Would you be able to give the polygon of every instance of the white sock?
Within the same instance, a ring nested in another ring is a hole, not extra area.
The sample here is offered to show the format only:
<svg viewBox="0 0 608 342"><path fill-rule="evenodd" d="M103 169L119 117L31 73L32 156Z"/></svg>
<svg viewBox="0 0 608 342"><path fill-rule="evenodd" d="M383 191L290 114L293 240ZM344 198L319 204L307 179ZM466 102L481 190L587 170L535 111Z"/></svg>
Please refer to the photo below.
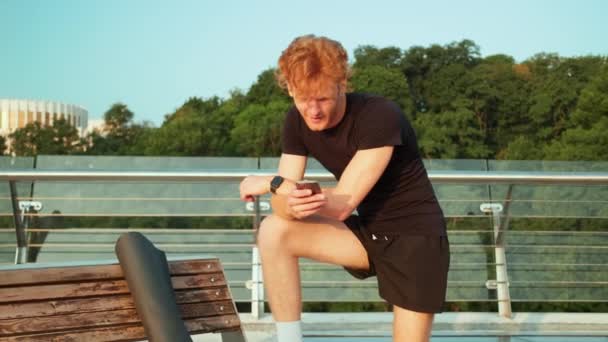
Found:
<svg viewBox="0 0 608 342"><path fill-rule="evenodd" d="M299 319L298 321L284 322L276 322L276 325L278 342L302 342L302 337L301 322Z"/></svg>

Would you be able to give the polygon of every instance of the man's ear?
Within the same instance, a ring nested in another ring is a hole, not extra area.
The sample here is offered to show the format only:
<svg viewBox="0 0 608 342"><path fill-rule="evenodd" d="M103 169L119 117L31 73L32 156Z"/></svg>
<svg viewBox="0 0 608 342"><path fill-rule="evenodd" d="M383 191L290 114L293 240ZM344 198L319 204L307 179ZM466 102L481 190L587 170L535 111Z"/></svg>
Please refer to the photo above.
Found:
<svg viewBox="0 0 608 342"><path fill-rule="evenodd" d="M289 95L289 96L293 98L294 95L293 94L291 86L288 83L287 87L287 91Z"/></svg>
<svg viewBox="0 0 608 342"><path fill-rule="evenodd" d="M347 83L346 79L344 80L343 80L338 83L339 89L339 94L341 95L346 93L347 91Z"/></svg>

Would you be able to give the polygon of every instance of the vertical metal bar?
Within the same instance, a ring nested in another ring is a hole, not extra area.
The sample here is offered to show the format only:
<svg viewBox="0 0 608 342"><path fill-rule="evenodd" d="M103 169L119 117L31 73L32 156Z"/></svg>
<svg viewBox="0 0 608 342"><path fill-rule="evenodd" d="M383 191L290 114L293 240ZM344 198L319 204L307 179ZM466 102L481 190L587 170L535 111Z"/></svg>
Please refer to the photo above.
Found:
<svg viewBox="0 0 608 342"><path fill-rule="evenodd" d="M25 231L17 198L17 193L15 181L9 181L9 184L11 199L16 237L17 244L15 256L15 264L22 264L27 262L27 240Z"/></svg>
<svg viewBox="0 0 608 342"><path fill-rule="evenodd" d="M255 200L254 205L255 211L254 226L256 243L252 249L252 286L251 313L254 318L259 319L264 313L264 295L262 271L262 267L257 244L257 234L261 221L261 215L260 200L259 196L255 196Z"/></svg>
<svg viewBox="0 0 608 342"><path fill-rule="evenodd" d="M500 217L502 209L497 206L493 206L492 211L495 241L496 280L499 315L503 317L509 318L512 316L511 303L507 270L507 264L505 246L503 242L505 240L498 241L498 239L501 234L501 217Z"/></svg>
<svg viewBox="0 0 608 342"><path fill-rule="evenodd" d="M261 265L259 255L259 251L257 247L258 246L254 246L252 252L252 291L251 312L252 316L256 319L260 318L263 315L264 311L263 290L261 272Z"/></svg>

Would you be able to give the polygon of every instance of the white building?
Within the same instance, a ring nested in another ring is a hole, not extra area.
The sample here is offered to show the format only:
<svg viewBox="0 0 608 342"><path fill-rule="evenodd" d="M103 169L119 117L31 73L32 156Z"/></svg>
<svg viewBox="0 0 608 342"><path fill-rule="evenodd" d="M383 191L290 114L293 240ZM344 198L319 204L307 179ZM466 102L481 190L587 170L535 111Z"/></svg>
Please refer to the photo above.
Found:
<svg viewBox="0 0 608 342"><path fill-rule="evenodd" d="M0 134L4 136L14 132L16 129L25 127L27 124L35 121L40 122L42 126L50 126L56 119L63 118L76 128L81 136L85 133L88 125L88 111L82 107L75 105L49 101L39 101L15 99L0 99Z"/></svg>
<svg viewBox="0 0 608 342"><path fill-rule="evenodd" d="M89 121L88 119L88 124L86 129L86 133L88 133L92 132L96 130L100 133L104 133L105 125L105 120L103 119L90 119Z"/></svg>

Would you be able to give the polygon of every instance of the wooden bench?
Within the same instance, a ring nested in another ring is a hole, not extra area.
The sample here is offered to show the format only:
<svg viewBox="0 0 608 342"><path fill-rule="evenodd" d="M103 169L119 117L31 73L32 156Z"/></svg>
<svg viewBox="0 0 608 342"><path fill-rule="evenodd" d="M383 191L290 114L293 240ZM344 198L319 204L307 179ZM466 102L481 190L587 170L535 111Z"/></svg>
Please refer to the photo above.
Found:
<svg viewBox="0 0 608 342"><path fill-rule="evenodd" d="M128 341L148 339L118 261L102 263L73 265L41 264L11 265L0 268L0 341ZM228 287L220 261L214 258L200 259L169 260L169 269L177 303L189 334L212 333L221 333L223 341L240 342L245 341L237 312Z"/></svg>

